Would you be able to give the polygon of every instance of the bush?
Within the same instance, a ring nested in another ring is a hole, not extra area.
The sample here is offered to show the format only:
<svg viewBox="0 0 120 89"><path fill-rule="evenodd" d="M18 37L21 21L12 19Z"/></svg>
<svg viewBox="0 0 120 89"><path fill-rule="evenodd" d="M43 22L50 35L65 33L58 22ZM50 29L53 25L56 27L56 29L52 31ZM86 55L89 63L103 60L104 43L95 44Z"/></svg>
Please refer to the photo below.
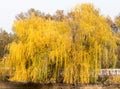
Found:
<svg viewBox="0 0 120 89"><path fill-rule="evenodd" d="M118 76L110 76L107 80L109 83L114 84L119 84L120 82L120 75L116 75Z"/></svg>

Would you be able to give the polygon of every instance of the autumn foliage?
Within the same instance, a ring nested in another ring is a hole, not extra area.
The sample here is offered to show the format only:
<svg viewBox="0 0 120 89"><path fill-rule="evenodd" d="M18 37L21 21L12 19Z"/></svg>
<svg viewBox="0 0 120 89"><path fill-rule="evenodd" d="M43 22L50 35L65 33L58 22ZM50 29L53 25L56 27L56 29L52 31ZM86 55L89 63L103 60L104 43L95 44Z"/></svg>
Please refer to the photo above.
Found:
<svg viewBox="0 0 120 89"><path fill-rule="evenodd" d="M21 81L23 82L28 81L46 83L52 82L53 83L59 82L68 83L85 83L96 82L101 65L105 68L111 68L115 67L117 55L116 57L115 50L117 46L116 43L117 38L115 33L112 33L111 29L109 25L106 21L104 17L100 14L98 9L94 8L94 6L90 4L81 4L83 5L78 5L74 8L66 15L60 20L53 19L51 18L46 18L48 19L38 16L36 16L34 12L31 13L29 18L22 19L14 21L14 31L18 38L18 41L13 43L9 45L9 49L10 53L7 57L6 66L10 68L9 72L11 76L9 80L16 81Z"/></svg>

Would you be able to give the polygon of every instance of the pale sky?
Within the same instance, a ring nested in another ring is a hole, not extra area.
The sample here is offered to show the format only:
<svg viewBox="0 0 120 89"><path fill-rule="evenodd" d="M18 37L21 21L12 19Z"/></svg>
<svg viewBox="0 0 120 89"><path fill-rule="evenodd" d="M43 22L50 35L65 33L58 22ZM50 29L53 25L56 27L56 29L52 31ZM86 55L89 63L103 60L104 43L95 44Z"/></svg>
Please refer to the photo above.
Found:
<svg viewBox="0 0 120 89"><path fill-rule="evenodd" d="M77 4L85 3L88 2L93 3L95 7L100 9L101 15L102 13L105 17L106 16L108 15L112 17L112 19L120 13L120 0L0 0L0 28L1 28L7 31L8 32L12 32L12 25L16 15L20 13L21 12L26 12L31 8L35 8L33 9L39 10L46 13L54 13L57 9L61 10L61 9L66 11L66 12L70 10L72 8Z"/></svg>

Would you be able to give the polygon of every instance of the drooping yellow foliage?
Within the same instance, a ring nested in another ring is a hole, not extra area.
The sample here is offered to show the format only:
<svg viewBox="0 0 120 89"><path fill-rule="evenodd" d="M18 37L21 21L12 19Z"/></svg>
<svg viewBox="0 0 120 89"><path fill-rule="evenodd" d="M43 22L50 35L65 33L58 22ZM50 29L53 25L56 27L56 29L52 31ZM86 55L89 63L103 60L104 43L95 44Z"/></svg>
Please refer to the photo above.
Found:
<svg viewBox="0 0 120 89"><path fill-rule="evenodd" d="M19 40L18 42L10 44L10 45L9 49L10 53L7 58L8 58L6 62L6 66L10 68L10 72L11 76L11 80L18 81L23 81L44 82L60 82L60 80L64 82L65 83L86 83L95 82L102 64L104 65L103 60L106 64L111 65L113 65L116 59L116 56L114 51L116 47L116 39L114 35L110 30L109 26L106 22L103 16L100 15L98 10L97 10L90 4L82 4L84 5L79 5L74 8L71 12L68 18L66 18L62 21L57 21L49 19L42 18L34 15L34 13L32 13L30 18L25 19L17 21L14 22L14 31L16 34ZM105 67L114 67L112 66L106 66L105 64Z"/></svg>
<svg viewBox="0 0 120 89"><path fill-rule="evenodd" d="M71 77L74 80L71 82L77 82L75 81L82 83L95 82L97 78L99 71L102 65L105 68L115 67L114 65L116 61L116 56L114 51L116 47L116 38L112 33L110 27L106 22L104 17L100 15L99 14L98 10L94 9L94 7L90 4L82 4L84 5L79 5L75 7L71 13L71 17L72 21L70 21L71 25L71 29L73 33L74 39L73 45L76 47L73 49L75 52L74 58L76 59L72 62L72 66L74 62L75 64L73 65L78 68L77 69L73 67L74 73L72 73L72 74L76 74L77 78L75 78L73 78L73 76L75 77L75 75L74 75ZM66 78L71 73L69 72L70 73L66 74ZM68 67L64 67L67 68L69 68ZM71 72L71 70L69 67L70 70ZM67 79L65 80L68 81ZM68 69L66 70L68 71ZM81 75L78 75L79 74Z"/></svg>

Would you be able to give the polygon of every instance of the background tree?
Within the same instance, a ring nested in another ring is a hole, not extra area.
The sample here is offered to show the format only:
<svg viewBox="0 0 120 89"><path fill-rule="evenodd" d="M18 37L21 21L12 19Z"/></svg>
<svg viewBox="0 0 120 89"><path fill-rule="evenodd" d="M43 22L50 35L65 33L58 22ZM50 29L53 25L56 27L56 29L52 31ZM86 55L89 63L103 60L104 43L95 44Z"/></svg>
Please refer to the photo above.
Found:
<svg viewBox="0 0 120 89"><path fill-rule="evenodd" d="M29 12L24 13L22 12L16 16L17 21L18 20L29 19L32 13L36 14L34 15L36 16L44 18L46 17L45 13L42 12L34 9L32 8L27 11ZM47 15L48 17L48 14Z"/></svg>
<svg viewBox="0 0 120 89"><path fill-rule="evenodd" d="M118 27L119 29L120 27L120 15L118 15L115 19L115 23Z"/></svg>
<svg viewBox="0 0 120 89"><path fill-rule="evenodd" d="M45 13L38 10L36 10L32 8L29 10L27 11L29 12L24 13L22 12L16 16L16 19L19 20L31 18L30 17L32 13L36 14L34 15L42 18L49 19L59 21L61 21L65 19L66 17L66 15L65 15L63 10L58 10L54 13L56 14L51 15L48 13L49 14L45 14Z"/></svg>
<svg viewBox="0 0 120 89"><path fill-rule="evenodd" d="M2 58L7 52L8 54L7 45L13 41L13 40L17 38L14 37L14 34L9 33L11 34L8 33L4 30L0 29L0 58Z"/></svg>

